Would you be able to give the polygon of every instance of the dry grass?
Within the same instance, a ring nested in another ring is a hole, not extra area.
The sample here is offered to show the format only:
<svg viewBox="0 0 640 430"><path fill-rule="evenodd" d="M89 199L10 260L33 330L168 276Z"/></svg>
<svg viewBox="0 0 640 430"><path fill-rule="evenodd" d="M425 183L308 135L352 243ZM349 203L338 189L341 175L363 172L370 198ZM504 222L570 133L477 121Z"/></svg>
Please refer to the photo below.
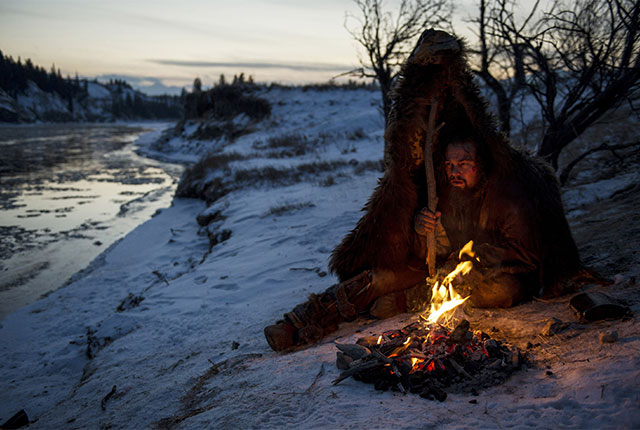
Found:
<svg viewBox="0 0 640 430"><path fill-rule="evenodd" d="M234 161L245 160L247 156L234 152L230 153L223 153L213 154L203 158L185 171L178 185L176 192L176 197L199 198L203 198L204 186L210 186L210 184L203 184L202 182L209 173L213 171L230 172L229 164Z"/></svg>
<svg viewBox="0 0 640 430"><path fill-rule="evenodd" d="M321 175L327 172L331 172L346 166L349 163L342 161L333 161L331 162L316 162L301 164L291 168L276 168L271 166L267 166L262 168L254 168L236 171L234 175L234 182L249 185L261 184L280 185L288 185L297 183L312 176L316 176Z"/></svg>
<svg viewBox="0 0 640 430"><path fill-rule="evenodd" d="M215 140L221 138L225 138L231 142L243 135L249 134L253 131L250 127L236 124L230 120L225 121L207 122L202 122L195 132L188 139L203 140Z"/></svg>
<svg viewBox="0 0 640 430"><path fill-rule="evenodd" d="M267 156L269 158L290 158L304 155L310 151L312 144L305 135L295 134L287 134L280 136L273 136L264 141L257 141L252 144L253 149L262 150L268 149Z"/></svg>
<svg viewBox="0 0 640 430"><path fill-rule="evenodd" d="M361 175L368 171L376 171L381 173L384 172L384 166L382 160L377 160L375 161L370 160L366 161L360 162L354 167L354 171L357 175Z"/></svg>
<svg viewBox="0 0 640 430"><path fill-rule="evenodd" d="M367 136L363 129L359 127L349 133L347 133L347 139L352 140L359 140L363 139Z"/></svg>
<svg viewBox="0 0 640 430"><path fill-rule="evenodd" d="M312 202L299 202L297 203L286 203L282 205L271 207L268 212L263 217L276 216L280 216L287 213L293 212L307 208L316 207Z"/></svg>
<svg viewBox="0 0 640 430"><path fill-rule="evenodd" d="M272 186L283 186L295 184L304 180L317 183L322 186L331 186L336 184L336 178L348 178L349 174L343 170L348 168L352 169L353 174L361 175L368 171L383 172L382 161L367 161L359 162L354 159L349 161L337 160L326 162L313 162L301 164L293 167L279 168L271 166L233 169L229 166L230 162L251 158L234 152L212 155L204 159L185 172L176 192L177 197L200 198L210 203L216 200L232 191L253 186L265 185Z"/></svg>

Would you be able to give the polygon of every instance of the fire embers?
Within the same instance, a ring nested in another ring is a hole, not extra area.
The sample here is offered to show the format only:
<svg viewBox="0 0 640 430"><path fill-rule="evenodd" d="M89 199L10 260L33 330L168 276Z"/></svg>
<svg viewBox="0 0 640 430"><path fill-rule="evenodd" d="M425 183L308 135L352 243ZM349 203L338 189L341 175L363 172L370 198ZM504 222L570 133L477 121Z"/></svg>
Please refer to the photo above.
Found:
<svg viewBox="0 0 640 430"><path fill-rule="evenodd" d="M343 371L339 377L333 381L334 385L351 376L355 379L367 383L372 383L376 389L415 393L426 399L444 401L448 393L468 393L477 394L478 390L504 382L510 374L521 366L523 360L518 349L491 338L481 331L470 332L468 321L463 320L451 331L442 325L417 322L398 330L387 331L378 337L368 337L359 339L356 344L338 344L337 367Z"/></svg>

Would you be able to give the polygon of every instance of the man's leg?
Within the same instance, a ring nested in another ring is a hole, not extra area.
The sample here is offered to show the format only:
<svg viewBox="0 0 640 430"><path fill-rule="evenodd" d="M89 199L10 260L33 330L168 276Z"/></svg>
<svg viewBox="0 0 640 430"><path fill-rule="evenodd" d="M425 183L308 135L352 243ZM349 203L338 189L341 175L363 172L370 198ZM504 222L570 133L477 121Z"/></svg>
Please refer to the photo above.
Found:
<svg viewBox="0 0 640 430"><path fill-rule="evenodd" d="M528 297L527 290L521 281L515 275L503 274L497 277L488 279L482 279L474 285L469 300L470 306L481 308L507 308L515 306Z"/></svg>
<svg viewBox="0 0 640 430"><path fill-rule="evenodd" d="M331 287L320 294L311 294L306 302L299 304L291 311L284 314L284 319L279 321L275 324L265 327L264 334L271 348L277 351L284 351L294 346L308 344L318 340L337 329L341 322L355 319L366 303L371 292L373 275L372 271L365 271L351 279Z"/></svg>
<svg viewBox="0 0 640 430"><path fill-rule="evenodd" d="M425 305L429 302L431 293L431 287L424 281L428 276L428 272L409 268L401 272L382 272L378 278L378 288L375 289L372 299L372 303L368 313L372 316L381 319L385 319L404 312L417 312L423 309Z"/></svg>
<svg viewBox="0 0 640 430"><path fill-rule="evenodd" d="M264 332L267 340L272 349L279 351L287 350L293 346L302 345L314 342L337 330L338 326L341 322L353 320L370 306L372 302L382 296L400 292L419 283L424 281L427 273L408 269L402 272L382 271L366 271L351 279L328 288L324 293L310 295L309 300L297 306L290 312L286 313L283 320L265 328Z"/></svg>

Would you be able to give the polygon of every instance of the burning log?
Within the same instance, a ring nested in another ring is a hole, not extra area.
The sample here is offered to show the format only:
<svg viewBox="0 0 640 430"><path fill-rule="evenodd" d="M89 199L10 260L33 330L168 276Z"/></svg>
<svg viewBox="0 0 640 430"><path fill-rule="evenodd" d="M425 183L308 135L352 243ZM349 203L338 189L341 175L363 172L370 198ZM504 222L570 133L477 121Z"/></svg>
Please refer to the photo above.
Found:
<svg viewBox="0 0 640 430"><path fill-rule="evenodd" d="M345 379L353 375L380 367L384 366L385 363L377 360L371 360L366 362L358 364L351 368L346 370L340 374L340 376L333 381L333 385L336 385Z"/></svg>
<svg viewBox="0 0 640 430"><path fill-rule="evenodd" d="M372 353L368 348L357 344L337 344L336 342L336 347L343 353L347 356L354 360L360 359Z"/></svg>
<svg viewBox="0 0 640 430"><path fill-rule="evenodd" d="M518 349L489 338L485 333L478 331L473 333L469 331L470 323L463 319L453 330L439 324L431 324L416 322L398 330L392 330L382 333L374 344L372 337L359 339L356 345L338 345L338 365L344 367L344 361L340 357L347 357L353 360L333 382L335 385L350 377L366 383L372 383L377 390L388 390L414 393L428 399L444 401L448 392L464 392L475 393L479 390L502 382L522 364L522 357Z"/></svg>
<svg viewBox="0 0 640 430"><path fill-rule="evenodd" d="M342 370L346 370L350 368L353 361L354 360L345 354L339 351L337 354L336 365L338 369Z"/></svg>

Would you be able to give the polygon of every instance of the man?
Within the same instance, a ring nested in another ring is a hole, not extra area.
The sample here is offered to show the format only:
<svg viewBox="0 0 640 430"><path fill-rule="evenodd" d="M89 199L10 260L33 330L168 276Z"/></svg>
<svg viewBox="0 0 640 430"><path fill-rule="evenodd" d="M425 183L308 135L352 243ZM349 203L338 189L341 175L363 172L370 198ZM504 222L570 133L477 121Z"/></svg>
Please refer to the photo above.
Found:
<svg viewBox="0 0 640 430"><path fill-rule="evenodd" d="M408 310L417 310L429 300L430 286L425 283L427 274L425 232L435 230L437 238L436 263L440 277L455 267L460 259L472 260L474 268L457 287L469 295L471 305L482 307L510 307L533 295L555 296L570 291L574 285L568 281L584 273L563 209L557 179L549 166L512 147L498 131L467 66L462 42L444 32L426 30L405 65L392 96L393 101L385 132L385 173L364 209L365 213L354 228L333 251L328 268L339 276L340 283L298 305L279 322L265 328L265 338L276 352L315 341L337 329L339 322L353 320L361 311L382 318ZM432 145L439 203L435 214L425 210L427 199L423 146ZM431 142L425 142L427 134L426 119L433 111L438 128ZM472 252L462 252L463 246L473 239Z"/></svg>
<svg viewBox="0 0 640 430"><path fill-rule="evenodd" d="M437 222L442 219L442 226L449 242L449 250L454 251L443 266L445 272L449 272L459 262L459 252L469 241L473 241L472 252L462 256L473 261L474 269L456 288L470 293L469 304L478 307L510 307L538 293L537 273L540 263L537 257L539 236L530 228L535 221L528 218L527 213L532 209L527 201L518 197L522 192L508 193L513 184L505 184L491 175L487 176L486 168L482 167L477 157L476 144L471 140L463 140L447 144L444 163L440 168L439 178L446 177L446 182L437 212L433 214L425 208L418 212L415 219L415 229L418 234L424 235L441 225ZM492 195L496 193L505 193L500 199Z"/></svg>

